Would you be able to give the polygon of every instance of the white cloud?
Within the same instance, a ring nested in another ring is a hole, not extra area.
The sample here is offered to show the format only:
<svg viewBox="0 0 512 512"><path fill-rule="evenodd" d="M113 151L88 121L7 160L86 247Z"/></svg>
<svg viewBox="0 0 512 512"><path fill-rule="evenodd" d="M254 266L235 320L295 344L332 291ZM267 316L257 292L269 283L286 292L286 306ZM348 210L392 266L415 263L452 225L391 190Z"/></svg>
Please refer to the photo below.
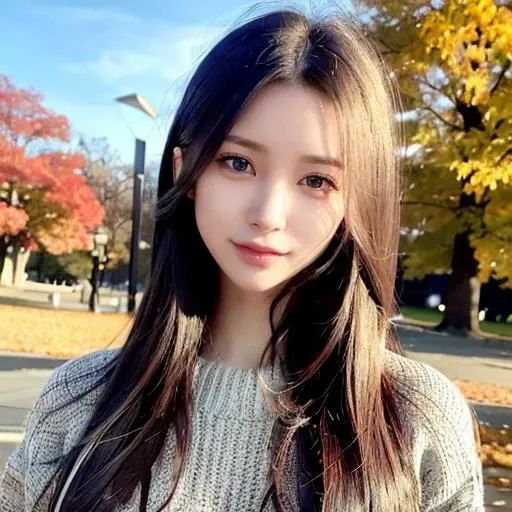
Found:
<svg viewBox="0 0 512 512"><path fill-rule="evenodd" d="M152 71L157 64L156 59L150 55L131 51L104 51L98 59L77 63L63 65L61 69L78 73L88 73L92 72L96 74L105 81L110 83L128 76L146 74Z"/></svg>
<svg viewBox="0 0 512 512"><path fill-rule="evenodd" d="M99 23L120 23L124 24L137 22L138 18L129 14L115 9L103 8L74 7L59 5L47 5L45 6L33 6L28 9L30 13L58 22Z"/></svg>
<svg viewBox="0 0 512 512"><path fill-rule="evenodd" d="M132 49L105 49L95 59L63 65L62 69L78 73L94 73L107 83L111 84L130 76L142 75L159 77L168 81L181 78L191 70L197 63L198 58L222 35L225 29L221 27L187 26L189 27L165 27L149 37L141 39L134 49L134 40L125 43L127 48L132 45ZM119 47L119 40L115 43Z"/></svg>

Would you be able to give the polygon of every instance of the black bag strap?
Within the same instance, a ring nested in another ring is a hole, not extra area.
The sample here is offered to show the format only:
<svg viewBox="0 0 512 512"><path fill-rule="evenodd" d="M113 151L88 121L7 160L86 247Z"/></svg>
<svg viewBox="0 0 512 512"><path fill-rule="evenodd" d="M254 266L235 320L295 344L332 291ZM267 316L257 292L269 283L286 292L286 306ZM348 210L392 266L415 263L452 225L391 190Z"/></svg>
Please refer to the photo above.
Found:
<svg viewBox="0 0 512 512"><path fill-rule="evenodd" d="M140 512L147 512L147 508L151 481L151 470L146 475L141 484L141 489Z"/></svg>
<svg viewBox="0 0 512 512"><path fill-rule="evenodd" d="M316 436L311 432L311 427L299 429L297 433L297 450L298 458L299 512L320 512L322 508L321 502L324 491L323 488L323 479L321 475L323 471L319 449L320 443L318 439L314 440Z"/></svg>

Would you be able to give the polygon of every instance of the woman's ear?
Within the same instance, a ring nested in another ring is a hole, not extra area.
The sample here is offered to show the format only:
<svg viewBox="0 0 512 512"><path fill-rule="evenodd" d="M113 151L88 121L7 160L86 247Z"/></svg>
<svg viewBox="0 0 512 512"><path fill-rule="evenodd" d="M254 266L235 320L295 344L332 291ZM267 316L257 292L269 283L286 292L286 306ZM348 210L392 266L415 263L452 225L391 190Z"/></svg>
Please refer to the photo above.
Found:
<svg viewBox="0 0 512 512"><path fill-rule="evenodd" d="M183 155L182 151L180 147L175 147L173 150L173 164L174 182L176 182L181 172L183 164ZM192 199L194 199L194 190L192 189L187 192L187 196Z"/></svg>
<svg viewBox="0 0 512 512"><path fill-rule="evenodd" d="M182 169L183 161L182 151L180 147L175 147L173 150L173 172L174 182L176 182L180 174Z"/></svg>

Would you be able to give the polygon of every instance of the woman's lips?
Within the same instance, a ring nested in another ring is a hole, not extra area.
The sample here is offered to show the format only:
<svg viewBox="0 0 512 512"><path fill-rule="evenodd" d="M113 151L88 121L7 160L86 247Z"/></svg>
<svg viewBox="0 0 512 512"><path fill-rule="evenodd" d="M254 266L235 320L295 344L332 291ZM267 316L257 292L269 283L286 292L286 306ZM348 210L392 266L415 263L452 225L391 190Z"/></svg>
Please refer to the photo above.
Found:
<svg viewBox="0 0 512 512"><path fill-rule="evenodd" d="M280 253L272 249L269 249L252 245L237 244L233 242L238 254L243 261L253 266L262 267L267 267L286 255L286 253Z"/></svg>

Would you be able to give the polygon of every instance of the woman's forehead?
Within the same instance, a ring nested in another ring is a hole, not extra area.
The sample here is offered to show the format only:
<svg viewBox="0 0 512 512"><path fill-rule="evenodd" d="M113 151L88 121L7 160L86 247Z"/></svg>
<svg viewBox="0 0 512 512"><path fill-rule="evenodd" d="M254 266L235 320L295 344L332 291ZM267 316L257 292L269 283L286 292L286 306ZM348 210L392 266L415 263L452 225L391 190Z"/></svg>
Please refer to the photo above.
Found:
<svg viewBox="0 0 512 512"><path fill-rule="evenodd" d="M262 152L274 150L278 148L308 154L313 154L340 159L340 133L337 113L333 103L324 95L312 88L290 83L280 83L266 86L254 97L241 114L231 130L229 135L246 139L253 141L260 146Z"/></svg>

